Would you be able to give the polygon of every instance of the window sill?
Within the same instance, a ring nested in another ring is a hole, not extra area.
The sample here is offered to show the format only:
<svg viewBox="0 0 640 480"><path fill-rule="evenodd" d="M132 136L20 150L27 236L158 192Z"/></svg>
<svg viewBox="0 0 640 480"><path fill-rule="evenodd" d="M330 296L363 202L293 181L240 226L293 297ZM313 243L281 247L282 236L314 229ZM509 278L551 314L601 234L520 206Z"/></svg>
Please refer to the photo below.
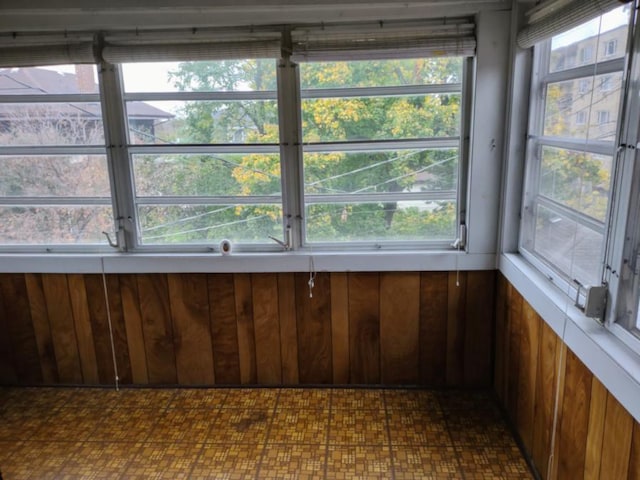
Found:
<svg viewBox="0 0 640 480"><path fill-rule="evenodd" d="M640 352L634 351L609 330L592 319L586 317L574 306L572 301L539 272L518 254L502 254L499 259L499 269L525 299L554 331L629 412L638 422L640 419Z"/></svg>
<svg viewBox="0 0 640 480"><path fill-rule="evenodd" d="M317 271L345 272L350 271L441 271L468 270L495 270L495 254L471 254L446 251L415 251L396 252L332 252L314 251L312 255L308 252L250 253L241 253L223 256L218 253L204 254L151 254L131 253L95 255L83 254L0 254L0 273L101 273L104 268L104 273L232 273L255 272L308 272L311 256Z"/></svg>

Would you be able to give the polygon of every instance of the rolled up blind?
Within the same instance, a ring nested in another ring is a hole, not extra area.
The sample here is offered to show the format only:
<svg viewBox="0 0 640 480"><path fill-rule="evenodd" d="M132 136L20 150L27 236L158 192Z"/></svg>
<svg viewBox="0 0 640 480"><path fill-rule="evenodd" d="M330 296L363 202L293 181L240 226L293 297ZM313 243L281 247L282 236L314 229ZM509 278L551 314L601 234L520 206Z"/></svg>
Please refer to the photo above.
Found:
<svg viewBox="0 0 640 480"><path fill-rule="evenodd" d="M87 43L56 44L44 46L33 45L25 46L0 46L0 67L28 67L54 65L77 64L88 64L96 62L94 54L93 43L85 42Z"/></svg>
<svg viewBox="0 0 640 480"><path fill-rule="evenodd" d="M474 56L476 46L475 25L467 19L455 20L448 19L441 22L398 24L388 24L382 23L357 26L327 26L295 28L291 33L292 43L292 60L297 61L325 61L362 60L392 58L435 57L450 56Z"/></svg>
<svg viewBox="0 0 640 480"><path fill-rule="evenodd" d="M529 48L538 43L577 26L601 15L625 3L630 3L631 0L574 0L569 3L563 2L563 5L556 9L550 8L555 3L560 3L559 1L553 2L549 2L549 6L547 6L545 15L533 19L517 34L517 43L520 48Z"/></svg>

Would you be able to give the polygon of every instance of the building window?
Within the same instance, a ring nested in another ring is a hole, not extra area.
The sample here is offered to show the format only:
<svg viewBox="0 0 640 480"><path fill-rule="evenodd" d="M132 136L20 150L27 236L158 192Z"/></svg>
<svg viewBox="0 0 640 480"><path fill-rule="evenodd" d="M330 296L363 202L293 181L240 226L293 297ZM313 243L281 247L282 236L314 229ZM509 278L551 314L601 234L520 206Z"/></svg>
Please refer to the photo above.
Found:
<svg viewBox="0 0 640 480"><path fill-rule="evenodd" d="M376 60L302 63L300 67L302 94L302 121L306 242L313 243L451 242L456 236L459 204L458 193L461 163L463 84L463 57L448 57L439 59Z"/></svg>
<svg viewBox="0 0 640 480"><path fill-rule="evenodd" d="M0 246L45 246L65 249L70 246L94 246L107 243L102 232L113 230L112 203L101 106L96 68L92 65L65 65L53 67L37 67L0 69L0 87L4 100L0 106Z"/></svg>
<svg viewBox="0 0 640 480"><path fill-rule="evenodd" d="M586 77L580 68L558 72L551 60L559 55L555 51L579 50L582 63L597 61L593 55L594 37L586 24L535 46L535 69L539 82L531 87L545 92L543 100L533 94L531 107L533 114L529 132L532 139L527 154L527 174L520 244L522 253L555 281L570 289L575 286L574 280L584 285L598 285L602 283L610 197L612 190L617 128L624 62L622 57L610 61L611 74ZM621 6L613 12L590 22L603 34L614 30L621 33L621 38L626 38L628 10ZM570 104L560 102L576 83L581 94L575 96ZM600 86L597 93L588 94L594 84Z"/></svg>
<svg viewBox="0 0 640 480"><path fill-rule="evenodd" d="M615 40L610 40L604 43L604 55L608 57L611 56L615 55L617 47L617 40L613 39Z"/></svg>

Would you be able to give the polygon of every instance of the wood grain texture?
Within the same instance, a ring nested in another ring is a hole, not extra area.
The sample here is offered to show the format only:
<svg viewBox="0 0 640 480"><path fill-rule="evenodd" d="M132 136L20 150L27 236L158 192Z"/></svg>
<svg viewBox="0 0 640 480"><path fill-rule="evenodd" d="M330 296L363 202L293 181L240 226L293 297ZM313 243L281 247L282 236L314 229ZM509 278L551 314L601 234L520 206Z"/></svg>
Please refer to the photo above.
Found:
<svg viewBox="0 0 640 480"><path fill-rule="evenodd" d="M632 417L613 396L609 393L607 397L605 418L603 435L600 471L600 478L610 480L627 480L630 461L631 447L634 421Z"/></svg>
<svg viewBox="0 0 640 480"><path fill-rule="evenodd" d="M559 356L557 375L557 408L555 424L553 427L553 435L556 435L556 440L552 446L552 452L547 465L540 465L541 470L549 472L546 478L553 479L558 479L558 473L560 460L560 442L558 438L560 434L560 427L562 423L564 411L562 407L564 402L566 374L567 356L569 350L564 342L559 341L559 347L556 354Z"/></svg>
<svg viewBox="0 0 640 480"><path fill-rule="evenodd" d="M42 282L41 274L26 273L25 280L29 304L38 351L43 381L44 384L54 384L59 382L59 379L49 320L49 316L46 304Z"/></svg>
<svg viewBox="0 0 640 480"><path fill-rule="evenodd" d="M533 440L536 380L539 345L539 336L541 319L529 304L524 302L522 309L522 317L518 361L519 367L518 382L517 417L516 424L521 438L526 449L532 452Z"/></svg>
<svg viewBox="0 0 640 480"><path fill-rule="evenodd" d="M494 373L494 389L500 401L504 404L506 403L506 385L508 381L508 376L506 369L508 362L507 351L508 353L507 343L508 339L507 316L508 307L507 302L507 279L500 273L497 279L495 317L495 328Z"/></svg>
<svg viewBox="0 0 640 480"><path fill-rule="evenodd" d="M78 350L81 364L83 379L85 384L98 385L100 381L98 372L93 330L92 329L87 297L84 280L83 276L79 274L67 275L71 305L73 313L73 317L78 344Z"/></svg>
<svg viewBox="0 0 640 480"><path fill-rule="evenodd" d="M564 396L562 406L562 415L558 438L559 447L558 464L558 478L575 478L583 475L586 455L586 442L588 431L591 387L593 375L571 350L567 350Z"/></svg>
<svg viewBox="0 0 640 480"><path fill-rule="evenodd" d="M145 384L149 383L146 354L145 349L144 334L142 324L142 316L140 308L137 281L136 276L129 274L119 275L120 290L126 333L128 350L131 366L132 383L137 384Z"/></svg>
<svg viewBox="0 0 640 480"><path fill-rule="evenodd" d="M0 385L13 385L18 383L18 378L15 366L16 364L13 355L13 350L11 344L11 340L8 334L0 335ZM7 324L7 315L5 309L5 298L2 290L0 287L0 331L5 332L9 331Z"/></svg>
<svg viewBox="0 0 640 480"><path fill-rule="evenodd" d="M595 378L593 378L590 399L590 410L585 463L584 480L599 480L600 476L601 458L602 451L607 397L607 391L603 384Z"/></svg>
<svg viewBox="0 0 640 480"><path fill-rule="evenodd" d="M106 281L108 299L107 300L111 319L114 351L118 368L119 382L122 384L132 384L132 379L131 366L128 348L127 336L120 288L119 275L106 275L105 279Z"/></svg>
<svg viewBox="0 0 640 480"><path fill-rule="evenodd" d="M420 273L408 272L404 273L385 272L380 274L380 337L381 359L381 383L386 384L417 384L419 380L419 346L415 340L419 338L420 324Z"/></svg>
<svg viewBox="0 0 640 480"><path fill-rule="evenodd" d="M83 381L72 310L69 295L69 289L66 275L60 274L46 274L42 275L43 288L48 314L60 383L68 384L79 384Z"/></svg>
<svg viewBox="0 0 640 480"><path fill-rule="evenodd" d="M149 380L150 384L177 384L177 374L168 287L166 274L142 274L137 277L138 283L138 290L145 343Z"/></svg>
<svg viewBox="0 0 640 480"><path fill-rule="evenodd" d="M0 277L0 288L3 292L5 323L6 329L2 334L7 334L11 342L16 375L19 382L26 384L39 384L43 378L39 352L30 312L27 290L24 275L20 274L8 274Z"/></svg>
<svg viewBox="0 0 640 480"><path fill-rule="evenodd" d="M295 278L293 273L279 273L277 276L278 300L280 335L282 371L282 382L286 385L297 385L299 382L299 363L297 333L296 314L295 283Z"/></svg>
<svg viewBox="0 0 640 480"><path fill-rule="evenodd" d="M632 440L632 445L630 454L630 458L628 472L628 480L640 479L640 422L636 421L634 424Z"/></svg>
<svg viewBox="0 0 640 480"><path fill-rule="evenodd" d="M466 276L465 316L461 319L464 326L464 352L463 383L464 387L482 387L491 384L493 359L493 344L495 313L495 276L494 272L469 271Z"/></svg>
<svg viewBox="0 0 640 480"><path fill-rule="evenodd" d="M519 378L519 354L521 335L522 313L523 298L513 286L509 284L507 290L507 300L509 308L507 314L507 326L508 330L507 353L508 359L507 374L509 378L506 394L506 407L509 414L512 419L517 419L518 392Z"/></svg>
<svg viewBox="0 0 640 480"><path fill-rule="evenodd" d="M215 376L216 383L222 385L240 384L240 370L238 346L238 325L236 319L236 305L234 279L232 275L210 274L207 278L210 323Z"/></svg>
<svg viewBox="0 0 640 480"><path fill-rule="evenodd" d="M448 275L448 305L447 314L446 367L446 386L464 385L464 376L465 354L464 350L465 344L465 330L467 278L467 272L450 272Z"/></svg>
<svg viewBox="0 0 640 480"><path fill-rule="evenodd" d="M252 296L251 278L250 274L234 274L235 305L239 351L240 383L245 384L253 384L257 383L256 359Z"/></svg>
<svg viewBox="0 0 640 480"><path fill-rule="evenodd" d="M420 276L420 329L419 333L420 369L420 380L423 385L444 386L446 382L447 343L447 325L448 293L448 272L423 272Z"/></svg>
<svg viewBox="0 0 640 480"><path fill-rule="evenodd" d="M282 368L280 335L279 306L277 274L269 273L252 274L252 294L254 327L255 331L256 367L257 380L259 384L270 385L278 385L282 383Z"/></svg>
<svg viewBox="0 0 640 480"><path fill-rule="evenodd" d="M296 273L295 278L295 286L297 321L299 366L299 376L301 384L328 384L332 383L333 370L332 365L331 338L331 285L329 273L317 273L311 298L309 294L308 273Z"/></svg>
<svg viewBox="0 0 640 480"><path fill-rule="evenodd" d="M533 440L531 451L533 461L544 480L547 478L547 465L550 452L555 404L558 361L559 338L546 323L541 321L540 340L537 358L537 368L534 399Z"/></svg>
<svg viewBox="0 0 640 480"><path fill-rule="evenodd" d="M210 331L209 304L206 274L168 274L167 278L168 282L176 363L177 380L179 384L190 385L211 385L215 384L213 354Z"/></svg>
<svg viewBox="0 0 640 480"><path fill-rule="evenodd" d="M379 273L348 273L349 301L349 323L350 379L353 384L375 384L380 383L380 332L379 291Z"/></svg>
<svg viewBox="0 0 640 480"><path fill-rule="evenodd" d="M348 277L346 273L331 273L330 277L331 287L331 318L332 348L333 384L348 384L350 380L349 325L349 300Z"/></svg>

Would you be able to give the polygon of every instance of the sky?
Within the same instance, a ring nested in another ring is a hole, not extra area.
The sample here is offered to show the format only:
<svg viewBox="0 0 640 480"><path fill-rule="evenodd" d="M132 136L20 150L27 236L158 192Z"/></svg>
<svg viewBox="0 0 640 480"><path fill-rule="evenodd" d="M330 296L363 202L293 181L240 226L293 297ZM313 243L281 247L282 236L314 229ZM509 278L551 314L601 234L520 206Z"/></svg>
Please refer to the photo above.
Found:
<svg viewBox="0 0 640 480"><path fill-rule="evenodd" d="M598 35L599 31L602 33L628 23L629 19L629 5L619 7L607 13L601 17L592 20L583 25L574 28L562 34L555 36L552 41L552 49L563 47L589 37Z"/></svg>

